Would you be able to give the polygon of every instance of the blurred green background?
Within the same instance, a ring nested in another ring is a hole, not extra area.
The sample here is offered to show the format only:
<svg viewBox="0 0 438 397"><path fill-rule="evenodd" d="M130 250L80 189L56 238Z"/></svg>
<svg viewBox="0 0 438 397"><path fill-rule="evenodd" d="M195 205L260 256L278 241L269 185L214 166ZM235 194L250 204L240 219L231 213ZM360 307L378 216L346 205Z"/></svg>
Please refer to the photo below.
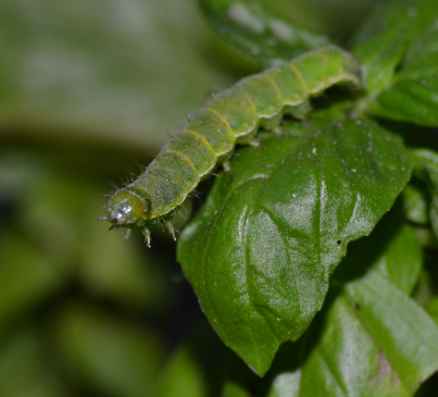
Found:
<svg viewBox="0 0 438 397"><path fill-rule="evenodd" d="M2 0L0 6L0 257L0 396L20 397L93 396L203 396L219 394L222 386L212 387L228 376L217 369L228 366L228 373L238 360L227 351L204 322L196 301L175 260L175 244L166 236L154 236L152 249L147 249L137 235L128 240L96 220L102 214L105 195L136 174L183 124L187 115L196 110L205 98L255 69L254 65L223 44L207 27L195 1L160 0L99 0L54 1ZM344 0L277 0L261 2L276 13L303 27L347 41L350 34L373 0L351 2ZM214 354L216 368L206 368L204 355ZM224 393L236 393L232 385L227 385Z"/></svg>

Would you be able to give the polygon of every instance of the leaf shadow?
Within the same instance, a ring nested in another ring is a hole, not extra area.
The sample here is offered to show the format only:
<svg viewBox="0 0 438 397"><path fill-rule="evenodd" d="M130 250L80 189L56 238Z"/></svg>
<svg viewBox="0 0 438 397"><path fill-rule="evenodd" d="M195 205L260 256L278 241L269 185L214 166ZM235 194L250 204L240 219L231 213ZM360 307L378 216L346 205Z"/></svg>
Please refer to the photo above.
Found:
<svg viewBox="0 0 438 397"><path fill-rule="evenodd" d="M382 218L370 235L350 243L346 257L341 262L333 274L331 280L331 294L333 289L341 289L347 283L362 278L376 263L386 250L388 246L398 232L403 223L404 215L401 199L398 199L393 209Z"/></svg>

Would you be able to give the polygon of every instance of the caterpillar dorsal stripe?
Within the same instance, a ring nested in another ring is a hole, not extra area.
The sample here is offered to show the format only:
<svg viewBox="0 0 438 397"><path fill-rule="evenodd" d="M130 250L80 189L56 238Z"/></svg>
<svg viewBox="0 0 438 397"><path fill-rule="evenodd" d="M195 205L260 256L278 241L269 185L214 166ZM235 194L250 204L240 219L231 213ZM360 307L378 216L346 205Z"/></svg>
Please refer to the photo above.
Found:
<svg viewBox="0 0 438 397"><path fill-rule="evenodd" d="M166 219L183 203L203 178L230 155L236 144L249 143L259 127L278 123L284 114L299 114L300 108L304 107L310 98L339 83L349 83L356 87L360 86L360 69L351 55L335 46L328 46L304 54L288 62L243 79L232 87L212 98L196 116L189 120L183 131L167 144L137 179L116 192L110 199L107 206L107 219L115 226L140 226L148 237L150 233L147 228L148 222Z"/></svg>

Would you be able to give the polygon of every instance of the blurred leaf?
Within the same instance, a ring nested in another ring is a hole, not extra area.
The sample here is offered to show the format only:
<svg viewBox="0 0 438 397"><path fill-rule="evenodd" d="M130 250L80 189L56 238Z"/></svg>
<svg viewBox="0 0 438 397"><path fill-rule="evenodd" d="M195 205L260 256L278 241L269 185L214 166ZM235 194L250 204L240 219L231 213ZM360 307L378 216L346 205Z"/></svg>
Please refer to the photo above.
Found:
<svg viewBox="0 0 438 397"><path fill-rule="evenodd" d="M180 397L184 391L187 396L194 397L209 397L207 380L203 375L202 369L194 357L189 349L181 349L175 353L160 375L160 382L159 397Z"/></svg>
<svg viewBox="0 0 438 397"><path fill-rule="evenodd" d="M411 175L411 158L399 139L372 122L364 120L332 123L326 121L305 126L292 124L288 132L279 137L269 136L258 149L245 148L235 154L231 165L233 172L218 177L203 209L181 236L178 246L178 258L199 299L203 310L211 323L226 345L233 349L259 374L264 374L269 367L275 353L282 342L300 337L322 305L328 289L330 275L344 255L349 242L370 233L383 214L389 210Z"/></svg>
<svg viewBox="0 0 438 397"><path fill-rule="evenodd" d="M354 37L353 46L354 53L363 66L364 78L366 86L370 95L375 95L390 85L393 79L397 65L399 64L414 34L415 28L418 28L417 24L417 16L414 0L392 0L390 1L377 3L373 12L364 25Z"/></svg>
<svg viewBox="0 0 438 397"><path fill-rule="evenodd" d="M0 126L14 134L16 128L31 128L33 133L52 134L61 142L66 134L74 134L88 140L112 139L131 142L148 149L156 150L182 122L187 113L198 107L199 102L216 86L224 86L231 78L211 62L204 28L193 2L179 2L164 0L159 4L141 0L122 2L89 0L59 1L42 0L35 3L24 0L3 0L0 5L0 46L2 50L2 61L0 65L0 79L2 86L0 97Z"/></svg>
<svg viewBox="0 0 438 397"><path fill-rule="evenodd" d="M430 220L435 237L438 237L438 153L431 150L423 149L418 149L414 151L417 167L420 173L420 177L423 174L429 189L431 198L430 197L429 212Z"/></svg>
<svg viewBox="0 0 438 397"><path fill-rule="evenodd" d="M303 29L287 20L274 15L270 4L259 0L254 1L248 0L200 0L201 6L213 27L219 34L262 66L268 66L282 60L288 60L300 53L323 45L329 42L328 38L323 35Z"/></svg>
<svg viewBox="0 0 438 397"><path fill-rule="evenodd" d="M353 48L355 54L363 66L364 78L369 94L373 97L392 84L397 67L401 62L410 44L416 40L420 34L432 24L438 12L437 3L433 0L392 0L390 1L376 3L375 10L362 29L355 35Z"/></svg>
<svg viewBox="0 0 438 397"><path fill-rule="evenodd" d="M57 172L50 168L51 163L46 164L36 161L29 162L17 155L14 161L5 161L0 164L0 188L5 195L12 194L20 198L18 216L20 225L26 235L40 247L45 254L57 262L58 266L71 274L74 270L91 294L118 301L142 310L152 308L156 310L168 300L169 287L162 269L167 258L158 260L150 251L143 251L143 246L133 241L126 241L118 233L108 233L106 224L97 220L102 214L102 202L105 191L97 180L73 177L62 172ZM8 165L14 166L11 170Z"/></svg>
<svg viewBox="0 0 438 397"><path fill-rule="evenodd" d="M240 386L233 383L226 383L223 391L221 397L251 397L250 393L246 391Z"/></svg>
<svg viewBox="0 0 438 397"><path fill-rule="evenodd" d="M166 274L163 270L166 266L167 255L154 255L151 251L142 250L142 245L132 240L128 241L116 232L109 233L105 224L96 222L90 226L86 233L90 240L82 245L83 257L77 270L82 282L90 294L96 295L123 303L128 307L136 308L142 311L146 309L150 312L161 310L168 304L171 297L170 284L166 278Z"/></svg>
<svg viewBox="0 0 438 397"><path fill-rule="evenodd" d="M198 326L194 327L195 331L185 339L171 356L160 374L160 389L159 397L179 397L184 389L184 395L192 397L224 397L245 396L245 385L249 385L259 380L232 352L223 345L206 321L202 321Z"/></svg>
<svg viewBox="0 0 438 397"><path fill-rule="evenodd" d="M32 332L26 331L17 334L8 339L2 341L0 348L0 396L11 397L66 397L67 395L59 381L46 365L48 361L37 335Z"/></svg>
<svg viewBox="0 0 438 397"><path fill-rule="evenodd" d="M352 2L344 0L239 0L198 0L212 27L218 32L220 36L257 62L261 66L271 65L276 61L290 58L308 49L317 47L332 40L338 43L342 43L349 37L370 6L375 0L363 0L359 2Z"/></svg>
<svg viewBox="0 0 438 397"><path fill-rule="evenodd" d="M361 0L357 1L341 0L261 0L266 4L270 4L274 8L278 15L286 15L290 20L302 23L304 27L320 32L333 38L336 42L343 43L348 43L353 35L371 10L373 5L378 4L380 0Z"/></svg>
<svg viewBox="0 0 438 397"><path fill-rule="evenodd" d="M26 193L21 199L19 216L21 225L31 237L35 241L50 255L54 255L70 265L77 259L77 251L84 239L82 234L87 233L87 226L92 222L97 222L97 219L89 219L95 202L101 197L100 191L94 189L83 181L74 181L66 175L58 174L53 170L46 168L40 178L33 180L30 186L26 186Z"/></svg>
<svg viewBox="0 0 438 397"><path fill-rule="evenodd" d="M410 122L425 126L438 126L438 102L437 98L438 90L438 48L436 44L438 37L438 30L436 23L438 16L438 3L433 0L393 0L378 5L373 15L363 29L357 36L355 41L354 52L363 65L364 77L368 89L369 97L362 105L369 113L394 120Z"/></svg>
<svg viewBox="0 0 438 397"><path fill-rule="evenodd" d="M438 297L435 297L429 301L426 307L427 312L428 312L434 321L438 324Z"/></svg>
<svg viewBox="0 0 438 397"><path fill-rule="evenodd" d="M394 220L389 218L369 238L362 240L353 246L338 273L350 272L355 264L355 275L337 294L319 323L321 327L317 332L317 339L298 366L288 371L281 371L274 379L270 397L295 396L307 397L322 396L343 396L347 395L364 396L412 396L421 383L438 369L438 328L418 305L407 296L415 283L421 263L421 255L412 255L412 249L420 251L413 229L405 227L394 227ZM294 359L291 349L284 357L285 361ZM410 274L408 284L405 276L399 274Z"/></svg>
<svg viewBox="0 0 438 397"><path fill-rule="evenodd" d="M370 106L368 110L372 113L376 115L394 120L414 123L420 125L434 127L438 126L438 25L434 24L428 31L417 39L407 54L406 59L401 70L396 76L390 88L382 93ZM438 6L435 2L435 9L429 11L433 14L438 22Z"/></svg>
<svg viewBox="0 0 438 397"><path fill-rule="evenodd" d="M427 198L425 193L420 187L410 184L408 184L402 194L404 212L407 219L411 222L421 225L427 225L429 219L428 212Z"/></svg>
<svg viewBox="0 0 438 397"><path fill-rule="evenodd" d="M162 349L158 340L143 327L138 329L95 310L87 308L73 306L67 309L59 316L55 330L55 336L56 344L63 356L64 364L72 376L111 396L130 397L142 397L155 394L157 372L162 360Z"/></svg>
<svg viewBox="0 0 438 397"><path fill-rule="evenodd" d="M79 264L77 271L82 283L87 287L89 293L111 299L142 311L146 309L150 312L162 310L169 303L171 296L170 283L167 278L166 268L174 261L173 255L169 255L145 249L143 241L137 241L133 239L125 239L121 234L114 232L108 232L108 227L106 223L96 220L102 215L101 200L104 195L102 190L96 189L90 192L88 199L91 208L90 213L81 215L89 222L82 229L78 229L81 234L81 243L77 248L80 254Z"/></svg>
<svg viewBox="0 0 438 397"><path fill-rule="evenodd" d="M31 308L36 306L60 288L63 284L65 277L63 265L59 263L52 257L47 256L27 240L23 235L17 234L13 234L10 230L8 233L0 236L0 328L5 328L14 317Z"/></svg>

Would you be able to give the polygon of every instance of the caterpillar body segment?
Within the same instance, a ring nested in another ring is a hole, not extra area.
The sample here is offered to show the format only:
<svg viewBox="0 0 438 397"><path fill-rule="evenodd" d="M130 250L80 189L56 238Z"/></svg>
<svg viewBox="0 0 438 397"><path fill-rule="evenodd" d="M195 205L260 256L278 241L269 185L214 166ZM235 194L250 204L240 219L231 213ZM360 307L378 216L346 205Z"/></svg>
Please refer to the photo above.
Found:
<svg viewBox="0 0 438 397"><path fill-rule="evenodd" d="M136 180L116 192L110 199L107 206L108 214L107 219L115 226L124 226L137 225L147 229L148 222L160 221L169 222L173 212L181 205L204 177L210 173L217 165L228 158L237 144L247 144L252 140L259 127L274 129L285 113L297 117L303 117L308 109L310 98L339 83L349 83L356 87L360 86L359 66L349 54L334 46L328 46L305 54L293 60L244 79L210 100L200 112L188 122L182 133L169 142ZM145 230L145 236L150 234Z"/></svg>

